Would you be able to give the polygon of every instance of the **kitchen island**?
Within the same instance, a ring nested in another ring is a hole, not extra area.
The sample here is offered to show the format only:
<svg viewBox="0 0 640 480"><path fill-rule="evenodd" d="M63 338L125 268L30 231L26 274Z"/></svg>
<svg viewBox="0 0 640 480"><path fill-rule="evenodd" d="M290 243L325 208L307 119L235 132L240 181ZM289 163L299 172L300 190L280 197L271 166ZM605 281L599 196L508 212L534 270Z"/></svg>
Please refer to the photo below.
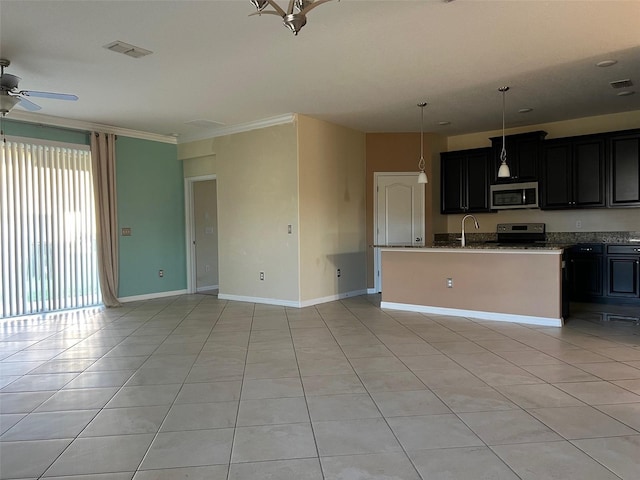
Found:
<svg viewBox="0 0 640 480"><path fill-rule="evenodd" d="M499 247L480 244L463 247L381 248L382 294L381 308L414 311L428 313L551 326L563 326L563 246L528 247Z"/></svg>

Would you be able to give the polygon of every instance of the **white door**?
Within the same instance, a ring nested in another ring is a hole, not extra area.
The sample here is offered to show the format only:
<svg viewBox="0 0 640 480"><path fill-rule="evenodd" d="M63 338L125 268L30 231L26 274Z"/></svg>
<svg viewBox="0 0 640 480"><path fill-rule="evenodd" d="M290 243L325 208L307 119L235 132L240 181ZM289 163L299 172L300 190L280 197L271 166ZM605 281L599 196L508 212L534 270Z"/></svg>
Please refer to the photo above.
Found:
<svg viewBox="0 0 640 480"><path fill-rule="evenodd" d="M424 184L418 184L416 172L408 173L379 173L375 175L376 186L375 193L376 217L374 236L376 245L395 246L424 246L425 218L425 191ZM374 257L375 287L377 292L381 291L380 249L376 248Z"/></svg>

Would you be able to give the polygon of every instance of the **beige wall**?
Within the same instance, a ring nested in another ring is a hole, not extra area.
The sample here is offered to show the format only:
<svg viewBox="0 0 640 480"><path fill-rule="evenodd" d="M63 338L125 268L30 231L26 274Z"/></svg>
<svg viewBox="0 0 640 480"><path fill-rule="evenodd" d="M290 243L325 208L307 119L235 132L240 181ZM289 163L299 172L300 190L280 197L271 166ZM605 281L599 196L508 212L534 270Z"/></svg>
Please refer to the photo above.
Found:
<svg viewBox="0 0 640 480"><path fill-rule="evenodd" d="M562 311L561 298L561 255L546 253L501 253L497 250L483 250L474 252L459 250L450 253L437 249L414 250L410 251L382 251L383 286L381 299L386 302L446 308L559 319ZM453 278L453 288L446 288L446 278Z"/></svg>
<svg viewBox="0 0 640 480"><path fill-rule="evenodd" d="M374 225L374 201L375 197L374 172L408 172L415 171L417 177L420 154L420 133L368 133L366 137L366 237L367 245L373 245L374 241L373 229ZM425 242L428 246L433 243L433 234L447 230L446 217L439 215L440 178L440 152L446 151L446 138L435 134L424 134L424 154L426 162L426 171L429 182L426 186L425 195ZM367 286L372 289L374 285L374 253L372 248L367 249Z"/></svg>
<svg viewBox="0 0 640 480"><path fill-rule="evenodd" d="M215 138L215 147L217 164L219 237L220 293L230 295L291 301L298 301L298 245L297 236L287 234L287 224L297 224L298 213L296 125L291 123ZM265 272L265 281L258 280L260 271Z"/></svg>
<svg viewBox="0 0 640 480"><path fill-rule="evenodd" d="M194 225L196 246L196 288L200 289L217 286L219 281L218 276L218 242L217 209L217 190L216 179L193 182Z"/></svg>
<svg viewBox="0 0 640 480"><path fill-rule="evenodd" d="M366 287L365 196L364 174L365 170L365 135L360 132L298 114L299 190L300 279L300 297L303 302L355 291L363 291ZM342 271L339 279L336 273L338 267Z"/></svg>
<svg viewBox="0 0 640 480"><path fill-rule="evenodd" d="M497 223L524 222L539 222L546 223L547 231L554 232L627 231L637 231L640 223L640 210L633 208L625 209L588 209L555 211L531 210L517 210L501 211L497 213L476 214L480 225L480 232L495 232ZM548 139L637 128L640 128L640 111L630 112L535 125L524 128L508 129L506 134L511 134L541 130L546 131ZM501 131L490 131L465 135L448 137L447 142L449 151L490 146L489 138L501 135ZM453 233L461 231L460 222L463 215L446 215L446 227L442 226L436 233ZM576 227L576 221L581 221L581 228Z"/></svg>

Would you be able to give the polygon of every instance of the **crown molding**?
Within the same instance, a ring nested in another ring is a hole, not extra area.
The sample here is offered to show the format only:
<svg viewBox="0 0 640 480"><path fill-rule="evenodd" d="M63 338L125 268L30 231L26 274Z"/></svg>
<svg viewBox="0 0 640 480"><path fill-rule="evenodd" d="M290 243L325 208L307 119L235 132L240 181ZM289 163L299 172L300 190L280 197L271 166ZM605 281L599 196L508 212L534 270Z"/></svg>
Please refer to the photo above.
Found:
<svg viewBox="0 0 640 480"><path fill-rule="evenodd" d="M294 122L297 117L295 113L289 113L283 115L267 118L246 123L203 130L196 134L180 135L178 139L179 144L195 141L208 139L243 132L285 124Z"/></svg>
<svg viewBox="0 0 640 480"><path fill-rule="evenodd" d="M81 131L95 131L146 140L165 143L178 144L177 138L173 136L157 134L107 125L89 122L39 114L28 112L12 111L6 118L10 120L35 124L62 128Z"/></svg>

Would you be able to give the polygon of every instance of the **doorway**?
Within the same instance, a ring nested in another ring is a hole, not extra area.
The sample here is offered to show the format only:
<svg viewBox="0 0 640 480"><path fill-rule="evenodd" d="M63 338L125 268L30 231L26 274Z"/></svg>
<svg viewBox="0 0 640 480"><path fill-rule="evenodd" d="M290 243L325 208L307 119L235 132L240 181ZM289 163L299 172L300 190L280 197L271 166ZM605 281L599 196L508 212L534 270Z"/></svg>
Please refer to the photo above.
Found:
<svg viewBox="0 0 640 480"><path fill-rule="evenodd" d="M415 172L374 172L374 244L389 246L425 246L425 191L424 184L417 184L417 176ZM381 249L376 246L374 256L374 284L376 292L380 292L382 284L381 259Z"/></svg>
<svg viewBox="0 0 640 480"><path fill-rule="evenodd" d="M187 292L192 293L217 294L219 287L218 249L217 183L216 175L185 178L186 231L187 249Z"/></svg>

